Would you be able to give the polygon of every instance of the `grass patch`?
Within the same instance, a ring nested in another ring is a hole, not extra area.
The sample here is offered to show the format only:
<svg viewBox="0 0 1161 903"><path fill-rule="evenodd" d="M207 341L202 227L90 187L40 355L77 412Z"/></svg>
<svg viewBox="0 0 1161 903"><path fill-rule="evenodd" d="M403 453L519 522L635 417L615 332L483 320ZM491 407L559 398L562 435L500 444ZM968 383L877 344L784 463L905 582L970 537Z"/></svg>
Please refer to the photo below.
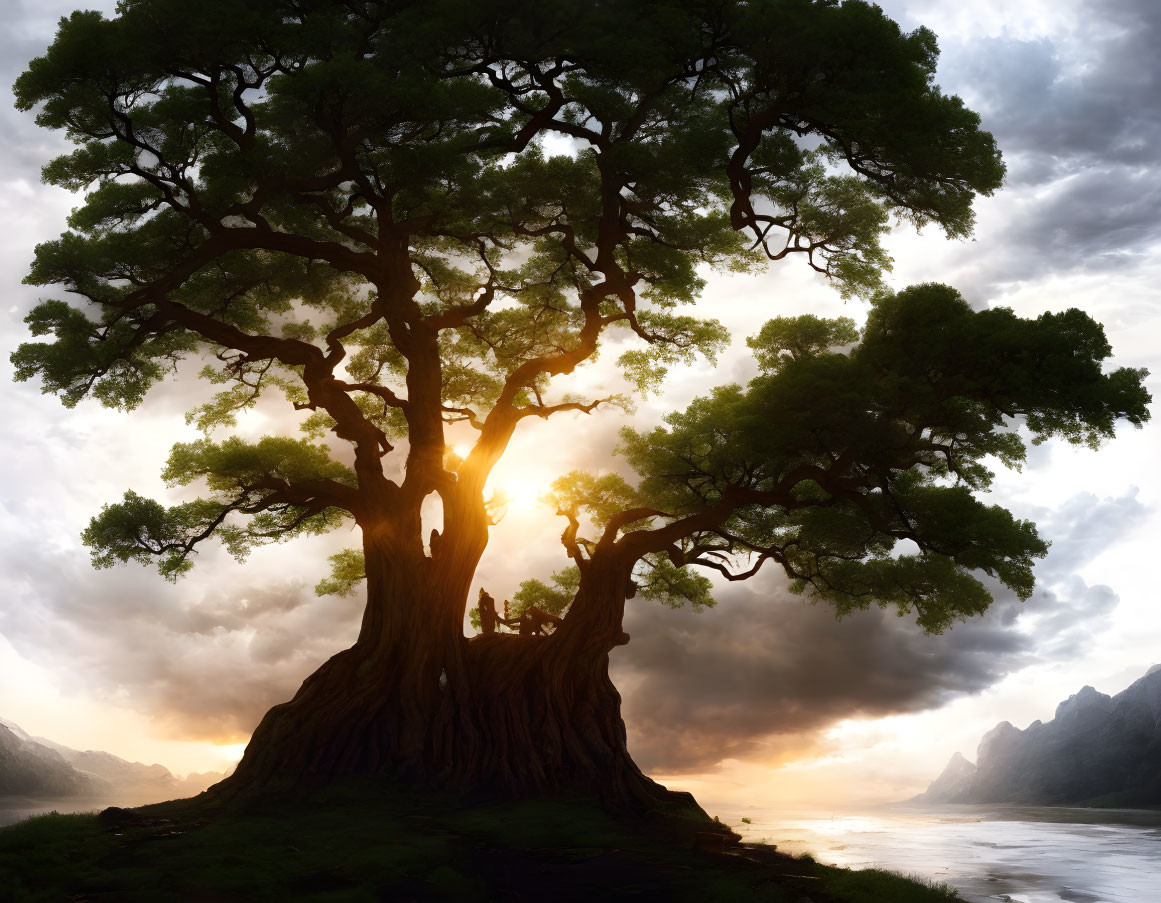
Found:
<svg viewBox="0 0 1161 903"><path fill-rule="evenodd" d="M918 876L910 876L888 870L868 869L857 871L822 867L821 886L827 893L850 903L929 903L933 901L962 901L954 888L943 882L932 881Z"/></svg>
<svg viewBox="0 0 1161 903"><path fill-rule="evenodd" d="M698 852L689 832L625 823L587 802L565 800L473 805L450 797L418 796L364 783L331 788L308 799L271 803L244 811L211 811L186 801L134 809L137 818L112 825L92 815L46 815L0 830L0 901L19 903L58 901L203 901L250 903L297 900L354 903L394 900L470 901L509 900L587 901L591 900L748 901L835 903L940 903L954 898L943 889L884 872L848 872L781 855L768 848L742 848L729 853Z"/></svg>

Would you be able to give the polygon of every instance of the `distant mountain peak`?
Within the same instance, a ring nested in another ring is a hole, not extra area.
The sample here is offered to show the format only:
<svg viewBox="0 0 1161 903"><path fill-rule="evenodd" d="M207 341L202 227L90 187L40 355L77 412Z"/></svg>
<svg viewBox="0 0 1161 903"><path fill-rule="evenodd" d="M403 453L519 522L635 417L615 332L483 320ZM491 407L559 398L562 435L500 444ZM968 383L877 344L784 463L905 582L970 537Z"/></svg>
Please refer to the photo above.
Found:
<svg viewBox="0 0 1161 903"><path fill-rule="evenodd" d="M157 801L197 794L226 775L211 772L190 775L181 781L163 766L131 762L107 752L96 750L78 751L46 739L31 736L14 723L0 717L0 795L43 796L107 796L111 794L152 797Z"/></svg>
<svg viewBox="0 0 1161 903"><path fill-rule="evenodd" d="M1058 721L1064 718L1070 718L1081 717L1082 713L1106 708L1111 704L1112 698L1098 691L1093 687L1086 685L1078 692L1059 704L1056 709L1054 720Z"/></svg>
<svg viewBox="0 0 1161 903"><path fill-rule="evenodd" d="M3 718L0 718L0 725L6 728L17 737L24 741L28 741L32 739L26 732L15 723Z"/></svg>
<svg viewBox="0 0 1161 903"><path fill-rule="evenodd" d="M983 735L977 748L976 762L983 762L992 756L996 750L1011 746L1024 733L1008 721L1002 721Z"/></svg>
<svg viewBox="0 0 1161 903"><path fill-rule="evenodd" d="M925 792L914 798L912 802L962 802L971 793L977 770L976 766L966 759L958 750L952 756L944 770Z"/></svg>
<svg viewBox="0 0 1161 903"><path fill-rule="evenodd" d="M56 796L96 795L109 790L109 785L100 778L80 772L67 763L58 752L33 741L19 728L4 721L0 726L0 795Z"/></svg>
<svg viewBox="0 0 1161 903"><path fill-rule="evenodd" d="M1087 685L1057 706L1055 718L1047 723L1034 722L1023 732L1004 720L982 736L974 767L957 752L939 777L914 801L928 803L1025 803L1040 804L1095 803L1099 805L1144 805L1161 803L1161 680L1156 677L1161 665L1153 665L1146 674L1116 696L1108 696Z"/></svg>

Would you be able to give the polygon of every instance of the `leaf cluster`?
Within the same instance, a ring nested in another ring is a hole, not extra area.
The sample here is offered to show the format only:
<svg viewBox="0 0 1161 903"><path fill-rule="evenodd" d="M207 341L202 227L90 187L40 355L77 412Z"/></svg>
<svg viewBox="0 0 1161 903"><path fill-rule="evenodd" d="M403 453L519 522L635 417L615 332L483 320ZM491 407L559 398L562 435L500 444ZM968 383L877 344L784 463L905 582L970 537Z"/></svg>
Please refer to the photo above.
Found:
<svg viewBox="0 0 1161 903"><path fill-rule="evenodd" d="M745 387L726 386L667 417L667 425L644 433L625 430L621 449L641 478L636 501L664 513L671 526L656 527L655 534L677 533L664 549L675 565L699 564L736 577L727 565L739 556L776 561L793 579L795 588L832 602L840 612L877 602L916 612L920 624L931 631L986 608L992 598L975 575L987 574L1025 598L1033 588L1032 563L1048 549L1032 525L979 498L990 486L993 462L1017 468L1024 459L1026 432L1035 443L1051 436L1092 446L1111 435L1117 419L1139 425L1148 418L1144 371L1124 368L1105 373L1101 363L1111 354L1101 327L1077 309L1024 320L1005 308L975 311L951 288L929 283L878 297L856 345L851 322L803 317L771 321L751 343L765 372Z"/></svg>
<svg viewBox="0 0 1161 903"><path fill-rule="evenodd" d="M130 561L149 563L155 559L161 575L173 580L190 569L196 544L214 533L233 556L241 561L255 546L296 536L326 533L339 525L347 512L331 507L311 493L312 486L349 485L355 481L349 469L333 461L324 447L282 437L268 437L251 444L234 437L219 444L204 440L174 446L163 475L172 487L203 480L210 493L208 497L167 507L127 490L122 502L104 506L81 536L90 549L97 568Z"/></svg>

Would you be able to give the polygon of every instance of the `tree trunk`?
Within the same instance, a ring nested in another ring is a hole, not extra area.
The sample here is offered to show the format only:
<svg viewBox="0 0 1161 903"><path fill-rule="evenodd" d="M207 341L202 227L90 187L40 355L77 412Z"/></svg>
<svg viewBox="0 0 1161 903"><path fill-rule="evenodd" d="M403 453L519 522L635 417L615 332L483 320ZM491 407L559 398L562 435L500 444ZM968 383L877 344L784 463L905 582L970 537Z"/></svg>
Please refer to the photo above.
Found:
<svg viewBox="0 0 1161 903"><path fill-rule="evenodd" d="M293 700L272 708L260 723L235 773L213 789L216 797L246 796L320 784L342 775L385 774L421 786L513 797L579 794L596 798L614 810L643 812L697 804L689 794L670 792L644 775L628 754L618 692L607 675L609 650L629 640L620 628L624 602L631 587L628 567L599 567L590 562L568 616L551 636L490 635L466 639L461 628L471 574L450 586L446 567L433 574L432 560L420 555L408 562L384 560L368 545L368 607L357 644L329 660L305 681Z"/></svg>

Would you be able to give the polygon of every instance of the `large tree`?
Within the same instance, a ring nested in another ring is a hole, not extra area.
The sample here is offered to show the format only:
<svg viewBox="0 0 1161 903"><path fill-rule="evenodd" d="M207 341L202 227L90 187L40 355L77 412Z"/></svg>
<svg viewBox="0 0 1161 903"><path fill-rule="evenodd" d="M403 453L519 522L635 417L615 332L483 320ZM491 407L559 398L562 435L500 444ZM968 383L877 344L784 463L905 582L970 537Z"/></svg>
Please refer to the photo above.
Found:
<svg viewBox="0 0 1161 903"><path fill-rule="evenodd" d="M205 483L206 498L167 507L130 492L96 516L85 535L98 565L155 558L169 578L185 572L199 543L215 535L240 556L256 544L357 524L363 548L337 556L328 589L346 590L367 579L361 634L262 720L236 773L217 792L237 793L364 772L523 794L580 789L619 805L652 806L667 796L630 759L607 654L620 643L627 598L706 604L714 579L742 579L770 560L803 592L845 611L875 603L910 611L931 632L988 608L984 575L1027 597L1044 544L1032 525L980 500L995 464L1018 465L1027 437L1093 443L1147 417L1140 370L1101 370L1110 350L1100 327L1077 310L1025 320L1004 309L976 310L945 285L885 291L882 238L894 219L968 235L973 197L1001 185L1001 156L975 114L933 85L937 43L925 28L907 33L863 0L560 0L540 4L495 0L122 0L117 17L75 12L16 85L18 104L77 145L44 169L47 182L86 194L62 238L40 245L28 282L67 290L73 300L45 300L27 318L34 336L13 355L19 379L37 378L70 407L86 397L129 410L185 357L202 356L218 394L189 415L209 435L270 391L285 393L308 437L208 438L175 447L164 474L172 484ZM617 330L633 342L618 361L635 393L656 388L667 367L717 352L729 339L720 324L681 312L701 291L709 267L754 271L782 258L801 260L871 307L866 327L807 315L772 320L750 341L762 373L747 386L723 386L650 432L624 434L622 473L564 474L553 490L572 567L549 585L529 581L516 601L565 613L551 636L464 635L470 588L497 511L485 483L523 421L631 402L570 395L568 378ZM447 428L460 422L476 432L462 459L449 448ZM442 502L442 527L425 535L420 511L432 493Z"/></svg>

